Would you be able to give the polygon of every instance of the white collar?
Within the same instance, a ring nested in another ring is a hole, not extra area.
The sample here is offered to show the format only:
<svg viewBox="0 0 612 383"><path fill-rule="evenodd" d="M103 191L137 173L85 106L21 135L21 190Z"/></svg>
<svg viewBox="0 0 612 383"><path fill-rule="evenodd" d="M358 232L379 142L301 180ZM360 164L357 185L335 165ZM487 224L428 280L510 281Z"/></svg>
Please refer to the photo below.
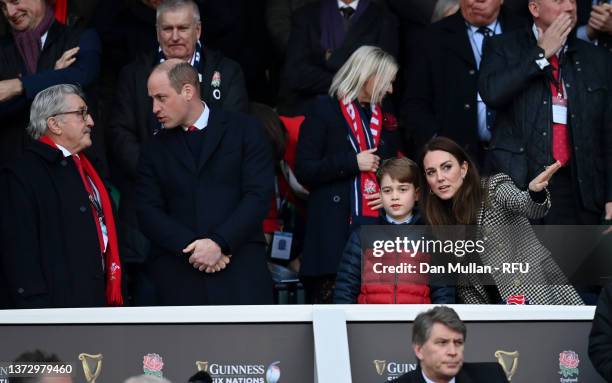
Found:
<svg viewBox="0 0 612 383"><path fill-rule="evenodd" d="M61 151L64 156L65 157L69 157L73 155L69 150L62 146L56 143L55 144L60 151ZM76 153L75 155L77 155Z"/></svg>
<svg viewBox="0 0 612 383"><path fill-rule="evenodd" d="M435 383L435 382L429 379L425 374L421 368L421 372L424 379L426 383ZM455 377L454 377L447 383L455 383Z"/></svg>
<svg viewBox="0 0 612 383"><path fill-rule="evenodd" d="M397 225L406 224L410 224L413 219L413 214L410 214L406 219L402 221L398 221L392 218L387 215L385 215L386 221L392 224L399 224Z"/></svg>
<svg viewBox="0 0 612 383"><path fill-rule="evenodd" d="M532 26L532 31L537 42L538 39L539 41L539 33L537 27L535 23L533 23Z"/></svg>
<svg viewBox="0 0 612 383"><path fill-rule="evenodd" d="M193 125L194 126L199 130L202 130L207 127L210 113L210 110L204 102L202 102L204 109L200 116L199 117L195 122ZM184 131L188 131L188 127L182 127Z"/></svg>
<svg viewBox="0 0 612 383"><path fill-rule="evenodd" d="M338 9L340 9L347 6L352 8L355 10L357 10L357 5L358 7L359 0L356 0L349 4L346 4L340 0L337 0L338 5Z"/></svg>

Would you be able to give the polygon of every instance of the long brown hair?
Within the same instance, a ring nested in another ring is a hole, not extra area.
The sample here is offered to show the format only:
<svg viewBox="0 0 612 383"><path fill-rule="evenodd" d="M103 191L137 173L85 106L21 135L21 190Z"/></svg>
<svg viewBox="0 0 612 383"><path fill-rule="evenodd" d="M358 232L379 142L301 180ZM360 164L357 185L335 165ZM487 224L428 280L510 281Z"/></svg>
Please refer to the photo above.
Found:
<svg viewBox="0 0 612 383"><path fill-rule="evenodd" d="M480 182L480 177L477 169L474 163L465 151L457 143L450 139L445 137L433 137L424 147L421 156L420 161L422 168L425 169L424 162L424 158L427 153L433 151L443 151L449 153L458 161L459 165L466 163L468 164L467 172L462 185L457 191L450 201L451 205L449 209L445 202L438 197L432 192L428 182L425 182L423 209L427 222L432 225L452 225L456 224L465 225L473 225L477 223L477 217L484 195Z"/></svg>

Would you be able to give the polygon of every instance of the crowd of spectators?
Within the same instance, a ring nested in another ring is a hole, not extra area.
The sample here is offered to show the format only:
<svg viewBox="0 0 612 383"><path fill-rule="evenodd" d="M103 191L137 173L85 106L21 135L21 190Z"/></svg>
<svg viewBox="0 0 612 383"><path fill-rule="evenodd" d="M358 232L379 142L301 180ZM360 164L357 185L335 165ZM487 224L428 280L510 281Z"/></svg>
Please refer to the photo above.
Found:
<svg viewBox="0 0 612 383"><path fill-rule="evenodd" d="M116 0L106 1L0 0L0 187L1 195L0 304L4 307L61 307L113 305L244 304L257 295L259 304L273 301L256 292L273 286L261 273L268 259L298 273L309 303L333 303L336 275L362 224L377 224L394 210L384 203L379 171L387 158L410 157L423 186L412 177L386 180L388 184L407 182L415 188L415 213L424 223L476 225L518 224L531 236L528 225L597 225L612 220L612 1L581 0ZM492 293L475 283L471 292L458 288L451 299L438 302L505 303L514 299L536 303L569 304L594 303L595 298L560 278L550 281L557 289L523 290L500 281ZM542 267L557 270L547 255L536 256ZM440 153L446 153L458 172L449 174ZM271 145L259 145L260 135L267 134ZM427 144L434 157L420 156Z"/></svg>

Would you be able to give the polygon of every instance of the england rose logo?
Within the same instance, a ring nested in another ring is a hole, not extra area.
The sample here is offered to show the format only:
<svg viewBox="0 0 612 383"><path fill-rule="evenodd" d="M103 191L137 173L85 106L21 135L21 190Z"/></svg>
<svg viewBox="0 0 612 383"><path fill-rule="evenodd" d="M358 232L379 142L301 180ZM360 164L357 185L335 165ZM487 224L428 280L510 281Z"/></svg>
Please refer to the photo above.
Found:
<svg viewBox="0 0 612 383"><path fill-rule="evenodd" d="M143 361L143 371L145 375L153 375L159 377L163 377L162 369L164 365L162 357L159 354L151 353L144 356Z"/></svg>
<svg viewBox="0 0 612 383"><path fill-rule="evenodd" d="M376 192L377 188L377 184L370 179L367 179L365 183L364 191L368 194L372 194Z"/></svg>
<svg viewBox="0 0 612 383"><path fill-rule="evenodd" d="M578 367L580 361L577 353L573 351L564 351L559 354L559 365L560 369L559 373L565 378L570 378L578 375L579 371Z"/></svg>

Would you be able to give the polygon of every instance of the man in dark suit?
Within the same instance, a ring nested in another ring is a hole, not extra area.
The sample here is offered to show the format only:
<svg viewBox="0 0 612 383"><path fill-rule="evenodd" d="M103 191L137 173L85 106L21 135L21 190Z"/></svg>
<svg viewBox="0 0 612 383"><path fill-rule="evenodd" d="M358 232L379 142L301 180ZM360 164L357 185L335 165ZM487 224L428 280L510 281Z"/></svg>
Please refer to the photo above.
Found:
<svg viewBox="0 0 612 383"><path fill-rule="evenodd" d="M484 162L484 154L491 136L490 130L494 114L494 110L488 110L478 93L478 82L483 40L489 36L506 33L523 25L523 20L505 10L501 0L460 0L460 11L430 26L413 46L414 50L407 65L405 91L401 119L403 123L405 140L413 145L414 155L418 155L424 144L435 135L447 136L463 146L481 167Z"/></svg>
<svg viewBox="0 0 612 383"><path fill-rule="evenodd" d="M147 86L153 101L153 112L164 128L144 147L141 156L136 192L139 222L144 233L154 245L147 269L157 290L159 303L164 305L241 304L272 304L272 287L265 258L265 244L262 229L262 222L266 215L272 195L274 174L271 151L262 128L253 120L244 115L210 108L200 99L198 75L192 66L178 59L166 61L155 68L149 78Z"/></svg>
<svg viewBox="0 0 612 383"><path fill-rule="evenodd" d="M10 296L10 308L87 307L122 304L121 269L115 223L109 194L97 171L82 152L92 144L91 133L94 124L81 91L75 85L59 84L41 91L33 100L27 132L33 138L22 158L0 172L0 240L2 247L0 259Z"/></svg>
<svg viewBox="0 0 612 383"><path fill-rule="evenodd" d="M437 306L427 311L419 314L415 319L413 326L412 343L414 352L419 362L419 367L412 371L399 377L395 382L400 383L505 383L508 382L500 365L496 363L464 363L464 345L466 334L466 327L454 310L445 306Z"/></svg>
<svg viewBox="0 0 612 383"><path fill-rule="evenodd" d="M238 64L219 53L202 46L199 40L202 30L199 9L193 0L166 0L157 5L157 39L159 47L138 56L136 60L124 67L119 75L112 113L109 121L110 161L113 178L121 193L121 201L119 213L123 223L122 228L123 239L128 239L130 252L125 254L129 259L130 273L133 277L134 299L136 305L151 305L156 303L151 296L150 287L140 270L143 261L149 254L149 245L139 234L136 216L135 187L137 175L137 166L142 144L151 139L156 132L160 130L161 125L152 112L152 102L146 93L147 78L154 66L167 59L179 59L191 63L199 74L200 94L209 107L235 111L247 111L248 99L242 71Z"/></svg>
<svg viewBox="0 0 612 383"><path fill-rule="evenodd" d="M335 74L355 50L364 45L377 46L397 57L398 45L398 28L396 18L381 6L368 0L322 0L298 9L293 17L285 65L284 80L288 86L281 109L283 114L304 114L308 104L318 96L327 94Z"/></svg>

